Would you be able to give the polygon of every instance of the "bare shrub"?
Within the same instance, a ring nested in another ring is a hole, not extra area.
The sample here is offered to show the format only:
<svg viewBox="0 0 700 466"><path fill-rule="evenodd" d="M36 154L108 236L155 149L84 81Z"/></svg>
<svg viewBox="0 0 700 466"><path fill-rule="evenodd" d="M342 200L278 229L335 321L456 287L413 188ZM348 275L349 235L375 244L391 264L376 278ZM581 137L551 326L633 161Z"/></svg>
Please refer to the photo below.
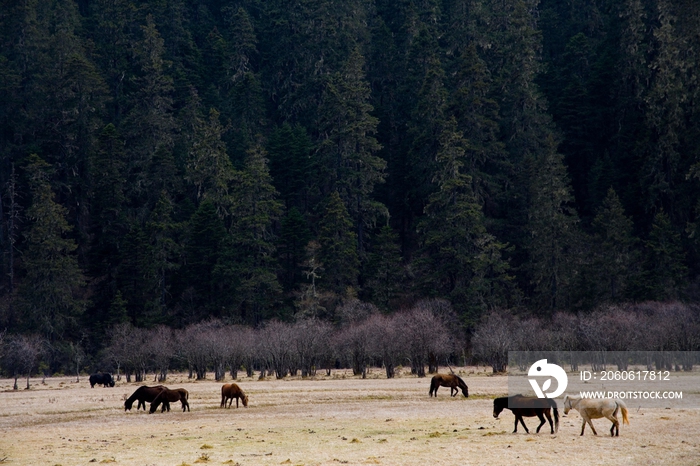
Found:
<svg viewBox="0 0 700 466"><path fill-rule="evenodd" d="M2 365L4 369L14 380L13 390L18 390L18 378L23 375L26 376L26 389L30 388L29 378L37 366L40 357L43 351L43 341L38 335L13 335L8 337L4 347L2 361Z"/></svg>
<svg viewBox="0 0 700 466"><path fill-rule="evenodd" d="M313 376L320 364L324 354L328 351L328 347L330 343L330 336L332 332L332 327L329 323L313 318L298 320L292 327L292 337L295 354L295 358L301 370L302 377Z"/></svg>
<svg viewBox="0 0 700 466"><path fill-rule="evenodd" d="M372 348L372 335L371 328L367 320L355 322L342 328L338 337L339 345L341 349L341 353L347 357L353 370L353 375L361 375L363 379L367 376L367 367L370 361Z"/></svg>
<svg viewBox="0 0 700 466"><path fill-rule="evenodd" d="M277 379L284 378L287 374L291 363L293 343L293 332L290 325L276 320L272 320L267 323L259 333L259 339L263 356L267 361L268 367L273 369Z"/></svg>
<svg viewBox="0 0 700 466"><path fill-rule="evenodd" d="M173 332L169 327L159 326L146 332L145 337L145 348L155 372L155 379L160 382L165 382L171 361L174 356L175 350L175 342Z"/></svg>
<svg viewBox="0 0 700 466"><path fill-rule="evenodd" d="M254 356L254 349L253 347L255 338L253 329L237 325L226 327L226 341L228 346L227 361L231 378L235 381L238 377L238 370L244 366L248 369L246 360L250 356ZM252 376L252 372L248 375Z"/></svg>
<svg viewBox="0 0 700 466"><path fill-rule="evenodd" d="M399 319L378 314L376 314L367 319L367 325L369 329L371 354L380 359L386 373L387 378L394 378L396 367L407 354L406 343L401 331Z"/></svg>
<svg viewBox="0 0 700 466"><path fill-rule="evenodd" d="M177 338L180 357L186 361L189 369L189 378L196 377L196 380L202 380L206 379L208 366L213 362L214 356L217 352L216 343L212 341L212 335L224 325L219 320L210 320L203 322L190 325L177 334Z"/></svg>
<svg viewBox="0 0 700 466"><path fill-rule="evenodd" d="M401 328L406 346L406 352L412 368L412 372L420 377L426 377L425 366L432 362L431 367L436 367L438 359L454 351L454 334L448 327L443 316L435 314L432 308L428 306L417 306L410 310L397 314L397 323Z"/></svg>
<svg viewBox="0 0 700 466"><path fill-rule="evenodd" d="M508 351L516 349L516 332L517 320L512 316L504 313L493 311L486 316L482 322L475 330L472 340L473 351L474 355L491 366L493 373L500 373L506 370L508 362Z"/></svg>
<svg viewBox="0 0 700 466"><path fill-rule="evenodd" d="M335 312L336 320L343 326L361 322L365 320L372 315L380 312L374 304L361 301L355 298L344 301L341 305L336 308Z"/></svg>

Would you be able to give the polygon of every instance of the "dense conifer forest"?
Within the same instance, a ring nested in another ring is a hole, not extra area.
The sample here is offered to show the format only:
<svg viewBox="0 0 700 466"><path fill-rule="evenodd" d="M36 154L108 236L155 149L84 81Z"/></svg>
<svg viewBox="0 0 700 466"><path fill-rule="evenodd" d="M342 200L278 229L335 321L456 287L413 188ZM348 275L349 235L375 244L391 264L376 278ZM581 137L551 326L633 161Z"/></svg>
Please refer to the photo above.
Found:
<svg viewBox="0 0 700 466"><path fill-rule="evenodd" d="M608 305L657 301L694 301L699 298L700 130L700 3L693 0L130 0L0 0L0 327L10 335L38 335L55 348L97 354L117 327L181 329L211 320L258 328L267 321L293 322L308 318L339 324L338 308L367 305L389 315L433 298L448 301L460 327L470 333L494 309L548 321L560 311L585 315Z"/></svg>

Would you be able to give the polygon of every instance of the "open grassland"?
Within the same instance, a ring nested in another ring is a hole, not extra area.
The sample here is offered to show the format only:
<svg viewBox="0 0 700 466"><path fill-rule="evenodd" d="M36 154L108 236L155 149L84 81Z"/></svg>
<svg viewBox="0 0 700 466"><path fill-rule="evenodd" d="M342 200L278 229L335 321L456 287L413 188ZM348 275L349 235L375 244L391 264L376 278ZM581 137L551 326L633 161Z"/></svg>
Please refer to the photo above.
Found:
<svg viewBox="0 0 700 466"><path fill-rule="evenodd" d="M516 465L520 464L595 465L700 465L700 409L651 409L630 407L630 425L622 427L619 439L608 437L609 421L594 421L600 435L596 437L587 429L585 437L579 437L581 418L575 411L562 418L558 435L550 435L547 424L539 434L533 434L538 422L534 417L525 421L532 432L512 434L514 416L507 410L497 420L492 417L492 397L507 393L507 379L503 376L488 376L482 369L462 368L458 370L469 386L470 397L449 397L449 388L440 388L437 399L428 397L429 378L419 379L406 374L390 381L377 369L365 381L351 376L349 371L337 371L330 377L274 379L262 380L244 378L237 381L250 397L249 408L219 409L221 382L188 380L184 374L171 375L166 383L170 388L183 387L190 391L191 412L182 413L178 402L169 413L124 412L123 402L140 384L119 381L114 388L90 387L86 376L76 383L74 377L31 380L32 389L12 391L12 380L0 379L0 464L27 465L82 465L95 464L176 466L200 464L259 465L329 465L354 464L405 465Z"/></svg>

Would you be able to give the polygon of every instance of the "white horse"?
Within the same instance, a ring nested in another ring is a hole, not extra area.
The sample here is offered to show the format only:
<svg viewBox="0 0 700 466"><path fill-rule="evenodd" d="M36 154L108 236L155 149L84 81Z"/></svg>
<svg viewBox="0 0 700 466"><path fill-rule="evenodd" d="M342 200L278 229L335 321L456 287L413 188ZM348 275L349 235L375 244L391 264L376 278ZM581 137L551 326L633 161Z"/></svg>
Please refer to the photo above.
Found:
<svg viewBox="0 0 700 466"><path fill-rule="evenodd" d="M622 412L623 423L629 425L628 410L624 402L617 399L583 399L579 396L574 396L566 395L564 399L564 414L568 414L571 409L576 409L583 419L582 429L580 436L584 434L586 423L588 423L595 436L597 433L590 419L606 418L610 420L613 424L610 430L611 435L619 436L619 422L617 418L618 409Z"/></svg>

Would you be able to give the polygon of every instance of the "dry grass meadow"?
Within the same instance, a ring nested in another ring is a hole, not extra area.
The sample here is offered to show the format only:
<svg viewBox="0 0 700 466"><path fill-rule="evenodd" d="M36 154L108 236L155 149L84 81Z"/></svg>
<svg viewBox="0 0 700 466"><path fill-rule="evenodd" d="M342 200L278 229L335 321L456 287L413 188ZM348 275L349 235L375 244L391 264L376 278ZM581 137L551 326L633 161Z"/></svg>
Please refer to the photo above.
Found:
<svg viewBox="0 0 700 466"><path fill-rule="evenodd" d="M97 464L179 466L200 464L257 465L433 465L645 465L658 464L700 466L700 410L630 409L631 425L622 427L619 439L606 436L610 424L605 420L594 421L600 435L596 437L589 431L580 438L580 416L574 412L561 419L559 434L550 436L548 426L535 435L536 418L525 421L532 432L512 434L514 416L507 410L497 420L492 417L492 397L506 393L506 376L489 376L482 367L457 369L468 384L471 396L450 398L448 388L441 388L437 398L428 397L429 378L420 379L406 374L390 381L376 368L365 381L354 377L345 371L337 371L330 377L274 379L262 380L242 378L238 383L250 397L249 408L219 409L221 383L211 381L190 381L182 373L169 376L166 386L187 388L192 412L181 413L178 403L170 413L124 412L123 401L140 385L122 380L113 388L90 387L86 376L77 383L74 378L31 379L31 390L12 391L12 380L0 379L0 464L25 465L80 465Z"/></svg>

